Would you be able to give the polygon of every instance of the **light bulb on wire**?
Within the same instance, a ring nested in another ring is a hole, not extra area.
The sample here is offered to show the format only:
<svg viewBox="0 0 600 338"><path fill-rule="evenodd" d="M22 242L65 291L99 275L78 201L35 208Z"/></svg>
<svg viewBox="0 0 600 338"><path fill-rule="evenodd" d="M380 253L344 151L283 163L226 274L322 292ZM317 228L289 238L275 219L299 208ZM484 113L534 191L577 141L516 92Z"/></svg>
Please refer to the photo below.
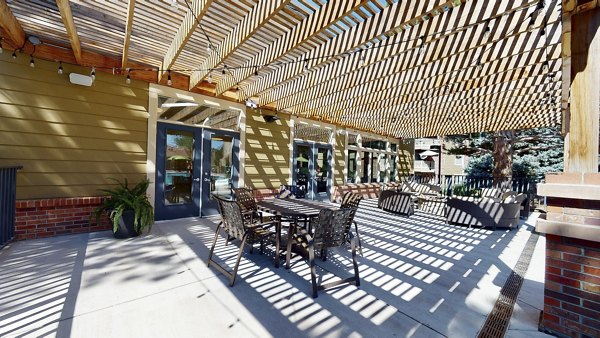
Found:
<svg viewBox="0 0 600 338"><path fill-rule="evenodd" d="M12 54L12 58L15 59L17 58L16 50L14 50Z"/></svg>
<svg viewBox="0 0 600 338"><path fill-rule="evenodd" d="M208 83L212 83L213 82L212 77L212 73L209 73L209 74L207 79Z"/></svg>
<svg viewBox="0 0 600 338"><path fill-rule="evenodd" d="M130 69L127 69L126 84L130 84L131 82Z"/></svg>
<svg viewBox="0 0 600 338"><path fill-rule="evenodd" d="M484 32L483 36L485 40L489 39L490 33L491 35L491 30L489 26L486 26Z"/></svg>
<svg viewBox="0 0 600 338"><path fill-rule="evenodd" d="M172 86L171 70L168 70L168 77L167 84L168 86Z"/></svg>
<svg viewBox="0 0 600 338"><path fill-rule="evenodd" d="M30 55L30 61L29 66L32 68L36 67L35 66L35 61L34 63L33 55Z"/></svg>
<svg viewBox="0 0 600 338"><path fill-rule="evenodd" d="M96 66L92 66L91 72L90 74L92 81L93 82L94 82L96 78L95 67Z"/></svg>
<svg viewBox="0 0 600 338"><path fill-rule="evenodd" d="M59 64L58 71L57 71L59 75L62 75L63 73L62 61L59 61Z"/></svg>

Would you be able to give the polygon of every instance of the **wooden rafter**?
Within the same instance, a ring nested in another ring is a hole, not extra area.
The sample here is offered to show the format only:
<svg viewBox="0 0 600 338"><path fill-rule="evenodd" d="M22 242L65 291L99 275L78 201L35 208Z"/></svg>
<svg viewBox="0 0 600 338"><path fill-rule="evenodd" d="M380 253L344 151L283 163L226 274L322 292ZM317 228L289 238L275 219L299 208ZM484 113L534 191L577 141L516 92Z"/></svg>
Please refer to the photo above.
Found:
<svg viewBox="0 0 600 338"><path fill-rule="evenodd" d="M128 0L127 14L126 19L125 32L125 36L123 45L122 60L121 64L123 68L127 68L129 48L132 30L134 16L135 0Z"/></svg>
<svg viewBox="0 0 600 338"><path fill-rule="evenodd" d="M15 46L13 47L20 47L24 46L26 39L26 35L21 25L16 18L8 6L5 0L0 0L0 25L4 30L8 36L8 37Z"/></svg>
<svg viewBox="0 0 600 338"><path fill-rule="evenodd" d="M415 36L421 36L431 32L432 27L445 27L457 21L465 13L472 11L475 2L470 2L447 15L439 15L428 21L427 25L419 26L418 32L409 32L397 35L388 47L377 50L364 52L365 61L363 67L355 60L346 61L346 67L324 67L309 75L314 78L331 79L324 81L318 82L313 86L300 90L293 90L294 95L282 96L290 92L284 88L265 94L263 102L270 102L277 99L282 100L276 104L279 109L286 109L294 107L291 111L298 113L311 109L310 107L323 107L323 101L332 102L327 95L356 87L366 85L364 78L370 81L379 80L379 85L396 87L397 81L393 81L390 77L401 72L407 72L407 78L430 76L433 68L438 72L445 72L449 67L453 71L472 63L484 48L497 47L504 41L499 34L487 42L481 42L485 25L480 25L470 28L438 35L426 43L426 53L422 58L419 54L419 43L413 42ZM481 21L490 20L495 17L467 17L462 25L470 25ZM500 24L497 19L492 29L500 31ZM293 107L308 101L312 101L309 106ZM484 56L493 55L492 51L485 51ZM409 41L410 42L393 45L393 42ZM511 3L518 6L523 4L518 2ZM346 99L354 95L343 95ZM495 18L502 16L500 12Z"/></svg>
<svg viewBox="0 0 600 338"><path fill-rule="evenodd" d="M76 27L74 22L69 0L56 0L57 5L65 28L71 44L71 48L78 64L82 64L82 53L80 41L78 36Z"/></svg>
<svg viewBox="0 0 600 338"><path fill-rule="evenodd" d="M306 67L315 68L329 62L335 61L330 57L323 57L323 55L338 55L353 51L357 48L373 41L380 40L382 36L393 36L401 26L406 24L413 18L410 13L426 13L433 9L443 5L447 6L454 1L429 0L416 2L398 2L384 8L379 12L367 18L361 25L357 25L329 39L318 48L313 49L303 57L308 61L289 65L258 79L244 89L250 96L259 95L266 91L271 90L276 86L280 87L295 79L300 78Z"/></svg>
<svg viewBox="0 0 600 338"><path fill-rule="evenodd" d="M163 70L171 69L176 60L184 49L184 48L191 37L197 26L197 20L200 20L209 8L213 0L190 0L191 10L188 10L167 51L162 61L161 68ZM159 82L166 72L159 72L158 77Z"/></svg>
<svg viewBox="0 0 600 338"><path fill-rule="evenodd" d="M190 88L194 87L200 82L209 74L211 69L215 68L218 64L222 63L233 53L247 41L250 37L276 14L291 2L291 0L273 0L271 1L262 1L258 2L251 12L249 12L237 26L237 28L233 31L222 41L216 45L219 46L218 51L212 51L199 67L200 71L194 71L190 77Z"/></svg>
<svg viewBox="0 0 600 338"><path fill-rule="evenodd" d="M238 83L247 79L256 71L250 66L257 65L264 65L276 62L288 53L304 43L313 37L321 33L327 29L337 20L355 11L370 1L366 0L360 1L329 1L321 6L312 16L305 19L298 24L249 60L239 69L233 71L233 78L228 77L218 83L217 87L216 94L220 95Z"/></svg>
<svg viewBox="0 0 600 338"><path fill-rule="evenodd" d="M405 103L411 103L419 105L424 103L419 101L426 97L435 97L437 93L444 93L446 86L465 88L472 87L474 82L479 81L483 77L492 82L496 82L513 69L524 69L528 67L538 67L535 71L542 72L542 66L547 57L558 59L560 52L555 44L550 46L535 48L526 52L515 63L514 56L509 56L499 59L494 59L481 64L482 69L478 70L475 65L461 69L453 62L449 68L439 67L427 67L427 69L411 69L387 75L379 79L356 86L347 91L337 92L338 96L344 96L346 100L335 98L326 103L321 100L311 101L309 105L303 105L307 110L298 110L298 113L311 114L318 112L322 114L335 116L339 114L356 112L365 109L364 104L375 105L382 104L384 106L399 100ZM352 98L352 104L348 104L348 98ZM455 60L461 60L459 56L455 55ZM463 64L471 62L463 60ZM465 60L472 60L468 56ZM425 75L419 78L418 74ZM498 49L503 49L499 44ZM414 103L416 97L418 102Z"/></svg>

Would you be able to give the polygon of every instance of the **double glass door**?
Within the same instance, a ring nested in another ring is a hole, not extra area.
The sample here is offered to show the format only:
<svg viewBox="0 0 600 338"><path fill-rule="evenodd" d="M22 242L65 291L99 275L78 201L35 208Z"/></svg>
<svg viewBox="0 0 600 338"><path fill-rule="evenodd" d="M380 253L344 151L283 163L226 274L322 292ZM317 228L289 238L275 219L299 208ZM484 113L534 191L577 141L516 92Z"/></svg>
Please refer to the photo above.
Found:
<svg viewBox="0 0 600 338"><path fill-rule="evenodd" d="M237 186L239 162L239 133L164 123L157 123L156 185L155 218L159 220L211 215L218 213L217 204L212 195L216 195L226 198L231 198L231 188Z"/></svg>
<svg viewBox="0 0 600 338"><path fill-rule="evenodd" d="M309 142L304 142L296 141L294 144L294 159L292 180L294 185L303 186L307 194L307 198L321 200L325 200L330 198L330 192L332 173L332 149L331 145L326 145Z"/></svg>

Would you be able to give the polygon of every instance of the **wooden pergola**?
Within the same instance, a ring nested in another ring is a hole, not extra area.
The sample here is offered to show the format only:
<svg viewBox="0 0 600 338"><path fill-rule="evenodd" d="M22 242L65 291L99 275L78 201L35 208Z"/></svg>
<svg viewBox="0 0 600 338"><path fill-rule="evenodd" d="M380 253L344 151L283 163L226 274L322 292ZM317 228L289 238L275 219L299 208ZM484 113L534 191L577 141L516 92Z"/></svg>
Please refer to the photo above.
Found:
<svg viewBox="0 0 600 338"><path fill-rule="evenodd" d="M561 124L561 101L566 105L569 93L561 94L561 1L518 0L512 1L440 0L407 1L377 0L366 1L278 0L267 1L247 0L124 0L112 1L74 0L0 0L0 23L5 51L18 50L38 58L71 63L141 80L234 100L252 100L260 107L398 138L409 138L551 126ZM33 47L30 36L38 37L42 43Z"/></svg>

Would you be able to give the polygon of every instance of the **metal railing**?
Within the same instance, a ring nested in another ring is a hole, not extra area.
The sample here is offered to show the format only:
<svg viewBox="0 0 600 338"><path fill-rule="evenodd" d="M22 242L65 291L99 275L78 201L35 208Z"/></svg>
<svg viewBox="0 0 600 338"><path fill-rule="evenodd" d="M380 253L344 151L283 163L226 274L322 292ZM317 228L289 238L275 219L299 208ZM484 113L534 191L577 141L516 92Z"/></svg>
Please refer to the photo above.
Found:
<svg viewBox="0 0 600 338"><path fill-rule="evenodd" d="M514 191L518 193L524 193L527 197L527 210L532 209L541 204L537 192L537 185L540 181L535 177L514 177L510 179L501 179L495 182L494 179L487 177L472 177L464 175L442 175L441 180L434 174L421 176L415 175L407 178L408 180L421 183L440 185L442 194L448 196L456 195L457 189L470 191L479 190L486 188L499 188L503 191Z"/></svg>
<svg viewBox="0 0 600 338"><path fill-rule="evenodd" d="M0 167L0 248L1 248L14 238L15 230L15 219L16 197L16 172L23 167L19 166L9 166L7 167Z"/></svg>

